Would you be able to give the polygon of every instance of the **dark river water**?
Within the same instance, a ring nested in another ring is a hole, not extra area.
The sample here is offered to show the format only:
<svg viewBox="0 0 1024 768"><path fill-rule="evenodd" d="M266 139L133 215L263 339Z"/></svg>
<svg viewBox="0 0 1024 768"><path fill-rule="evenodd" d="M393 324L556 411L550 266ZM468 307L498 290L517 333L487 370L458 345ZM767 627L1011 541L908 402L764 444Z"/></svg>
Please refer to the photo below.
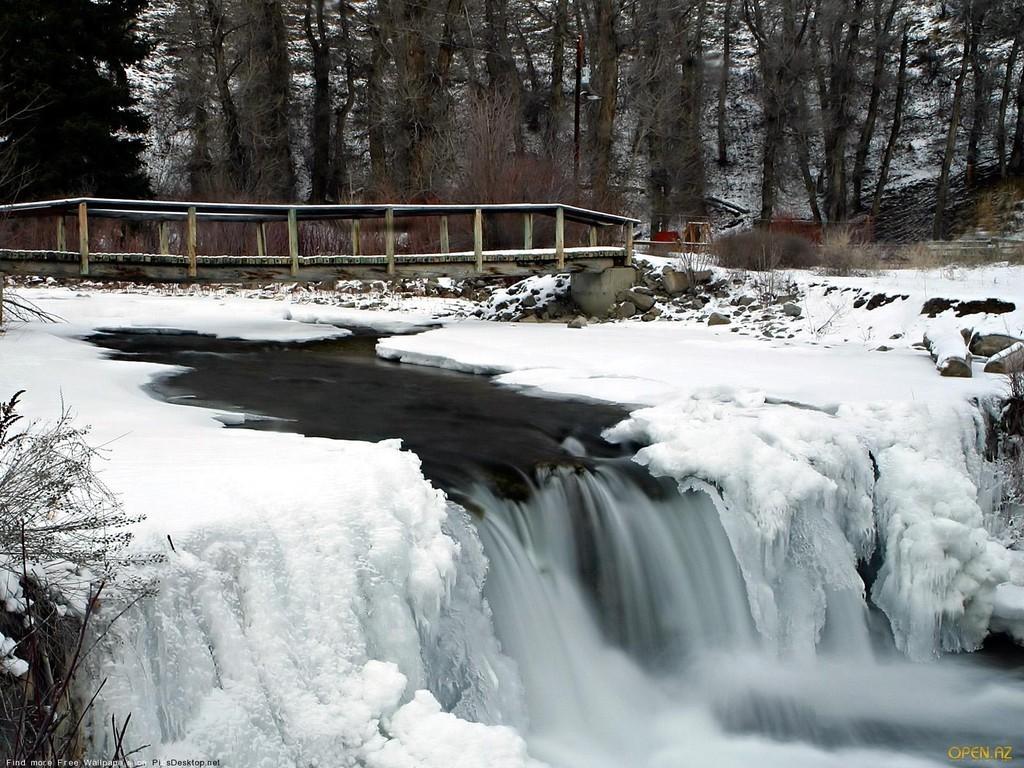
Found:
<svg viewBox="0 0 1024 768"><path fill-rule="evenodd" d="M89 341L114 351L117 358L186 366L190 370L156 381L150 389L162 399L275 418L246 421L246 428L289 431L317 437L371 441L398 437L422 459L425 476L452 492L485 474L493 481L507 480L542 463L571 461L581 446L588 456L607 457L628 455L626 448L609 446L598 435L627 415L618 407L530 396L492 385L490 378L381 360L374 351L378 336L359 334L338 340L294 344L224 340L197 334L118 332L96 334Z"/></svg>

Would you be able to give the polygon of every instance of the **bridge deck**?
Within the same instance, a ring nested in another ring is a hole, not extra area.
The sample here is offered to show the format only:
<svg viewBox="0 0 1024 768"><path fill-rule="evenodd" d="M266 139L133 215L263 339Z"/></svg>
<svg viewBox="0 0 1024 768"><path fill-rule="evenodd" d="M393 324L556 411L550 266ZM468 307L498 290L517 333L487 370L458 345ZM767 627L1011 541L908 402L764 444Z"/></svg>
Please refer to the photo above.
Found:
<svg viewBox="0 0 1024 768"><path fill-rule="evenodd" d="M393 270L389 276L387 256L299 256L296 275L290 257L228 256L197 256L195 276L189 277L189 260L186 256L127 253L90 253L89 278L94 279L173 282L177 281L204 282L299 281L316 282L343 279L365 280L386 278L392 275L402 277L445 277L462 278L476 275L515 276L557 272L597 272L625 262L625 251L623 247L595 246L564 248L564 266L559 267L554 248L539 248L526 251L483 251L483 269L478 271L474 251L464 251L445 254L395 254ZM71 251L0 249L0 272L16 275L68 278L80 276L80 253Z"/></svg>

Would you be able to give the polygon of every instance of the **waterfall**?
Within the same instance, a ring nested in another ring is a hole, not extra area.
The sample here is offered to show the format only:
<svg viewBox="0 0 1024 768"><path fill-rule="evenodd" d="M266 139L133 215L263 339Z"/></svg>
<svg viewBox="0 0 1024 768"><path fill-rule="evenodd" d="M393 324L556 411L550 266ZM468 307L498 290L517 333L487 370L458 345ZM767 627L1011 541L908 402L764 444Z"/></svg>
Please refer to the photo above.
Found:
<svg viewBox="0 0 1024 768"><path fill-rule="evenodd" d="M490 564L485 590L502 650L515 660L525 688L530 753L558 768L679 765L758 766L942 765L954 737L957 743L1013 744L1024 716L1021 682L970 657L914 664L895 651L887 624L865 601L863 589L829 591L823 624L813 654L784 654L758 634L751 616L750 584L745 584L721 522L712 488L683 492L622 466L608 464L595 468L563 467L540 470L524 500L503 498L480 486L469 494L483 515L478 529Z"/></svg>

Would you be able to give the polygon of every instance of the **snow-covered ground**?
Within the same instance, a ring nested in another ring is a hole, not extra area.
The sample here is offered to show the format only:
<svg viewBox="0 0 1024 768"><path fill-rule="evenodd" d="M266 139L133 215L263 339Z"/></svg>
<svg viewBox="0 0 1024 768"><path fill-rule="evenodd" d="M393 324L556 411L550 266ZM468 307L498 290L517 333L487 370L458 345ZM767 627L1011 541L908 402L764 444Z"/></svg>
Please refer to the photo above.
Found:
<svg viewBox="0 0 1024 768"><path fill-rule="evenodd" d="M311 439L289 434L224 429L213 411L159 402L143 392L143 384L169 371L166 366L114 361L77 337L93 328L120 326L188 330L245 339L304 340L345 334L342 329L285 320L283 303L240 299L135 297L36 291L29 294L42 307L67 319L63 324L17 326L0 338L0 391L26 390L22 410L29 418L52 419L68 403L106 454L101 476L132 512L147 515L136 531L135 547L167 556L149 575L158 580L157 593L121 619L96 673L107 680L93 716L98 755L111 755L109 721L133 715L126 745L153 744L136 756L142 759L231 759L234 766L329 765L357 757L367 766L526 766L525 743L511 728L482 724L517 721L515 690L499 691L477 701L470 690L455 709L478 723L445 712L426 689L428 680L449 676L482 680L475 692L486 692L507 662L498 652L492 635L459 622L487 621L479 593L484 561L464 532L452 531L445 497L423 479L417 458L392 441L378 444ZM455 637L465 653L424 655L420 648L447 647Z"/></svg>
<svg viewBox="0 0 1024 768"><path fill-rule="evenodd" d="M390 312L218 294L168 297L49 288L22 291L65 323L17 325L0 338L0 394L26 388L26 415L49 420L69 403L107 454L102 476L132 513L146 513L134 545L167 555L150 574L159 580L156 595L125 617L97 672L108 677L93 721L98 725L133 714L127 742L152 744L141 757L216 758L230 753L238 765L339 764L339 750L369 766L529 766L524 739L511 727L525 724L517 674L498 647L481 593L486 565L473 527L423 479L416 458L392 442L370 444L223 428L214 411L155 401L140 388L168 367L111 360L79 337L96 328L180 329L234 338L308 341L348 333L334 324L407 331L456 314L449 300L396 302ZM654 472L718 492L723 525L744 576L758 631L783 653L810 654L837 592L857 591L856 558L883 555L872 598L888 614L898 646L912 658L978 647L993 619L1003 629L1022 631L1024 568L991 512L992 479L983 458L982 407L1004 391L1004 380L979 370L969 379L941 378L927 352L912 347L933 320L919 313L926 298L1013 300L1019 309L996 317L966 316L962 322L996 324L1017 334L1024 323L1024 273L1001 268L956 274L906 272L848 279L794 273L806 317L835 316L829 328L783 339L759 337L757 321L716 327L680 311L680 321L626 321L569 329L563 324L456 321L422 333L385 339L377 347L383 357L497 375L496 382L554 396L591 398L642 406L607 436L646 444L636 458ZM854 307L853 291L907 295L873 309ZM471 682L442 703L426 690L452 679ZM743 286L716 300L725 309ZM830 303L849 299L849 310L837 311Z"/></svg>

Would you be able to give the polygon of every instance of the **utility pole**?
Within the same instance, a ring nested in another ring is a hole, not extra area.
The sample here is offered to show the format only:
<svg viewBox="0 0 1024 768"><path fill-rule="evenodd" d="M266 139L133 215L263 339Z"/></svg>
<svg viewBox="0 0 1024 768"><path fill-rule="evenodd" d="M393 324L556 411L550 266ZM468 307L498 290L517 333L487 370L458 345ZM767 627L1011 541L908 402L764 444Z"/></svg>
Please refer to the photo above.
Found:
<svg viewBox="0 0 1024 768"><path fill-rule="evenodd" d="M584 56L584 43L582 34L579 34L577 40L574 97L574 187L577 195L579 191L580 149L580 116L582 81L582 71Z"/></svg>

